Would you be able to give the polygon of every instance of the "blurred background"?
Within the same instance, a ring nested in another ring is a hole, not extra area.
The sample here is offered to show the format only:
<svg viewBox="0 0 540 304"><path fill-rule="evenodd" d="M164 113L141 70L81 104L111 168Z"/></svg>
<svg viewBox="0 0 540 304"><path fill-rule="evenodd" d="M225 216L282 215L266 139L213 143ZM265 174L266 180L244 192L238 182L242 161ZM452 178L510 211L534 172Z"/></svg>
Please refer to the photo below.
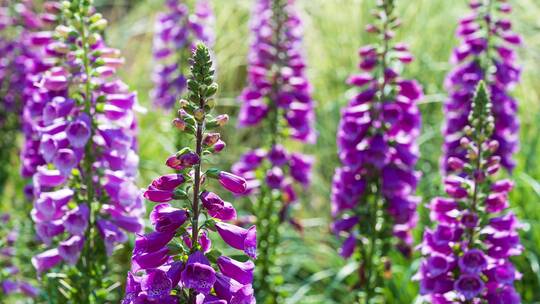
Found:
<svg viewBox="0 0 540 304"><path fill-rule="evenodd" d="M305 48L308 61L308 74L314 88L314 97L316 101L318 140L316 145L303 147L291 142L291 149L301 149L316 156L316 164L312 188L302 195L301 203L296 205L294 215L304 226L303 233L289 227L283 230L283 244L279 262L282 270L275 280L287 300L286 304L301 303L352 303L352 293L347 288L355 283L357 265L352 261L345 261L337 253L340 243L329 231L330 217L330 187L334 168L338 165L335 137L340 111L353 93L345 83L346 78L357 71L357 49L372 39L363 30L365 24L371 21L370 10L375 0L297 0L305 26ZM443 119L442 106L445 96L443 85L445 76L451 67L448 58L457 41L454 32L459 18L467 14L468 0L404 0L397 1L403 25L397 32L397 40L409 44L416 60L404 70L404 77L417 79L423 86L426 96L420 106L423 116L423 133L420 139L421 157L417 167L424 174L418 192L423 202L418 211L421 219L415 233L416 241L420 240L423 230L431 225L425 205L432 198L442 193L438 166L442 142L440 131ZM540 159L540 64L540 0L517 0L512 2L514 9L511 17L517 32L524 37L524 45L519 51L523 72L521 83L513 91L519 103L519 118L521 122L521 148L516 156L518 164L511 177L516 184L511 196L512 210L523 220L522 242L525 247L524 254L514 260L524 277L517 285L525 303L540 303ZM155 109L149 99L149 92L152 87L151 72L154 65L152 58L152 35L156 13L165 8L162 0L95 0L97 8L111 22L105 36L109 44L120 49L127 61L121 72L122 79L139 93L139 101L149 112L140 115L140 186L144 187L155 177L164 172L163 160L175 150L176 133L171 128L172 114ZM253 0L213 0L217 39L214 51L218 62L219 106L218 111L228 113L234 119L225 129L224 136L228 146L220 158L222 168L228 168L244 152L256 144L257 130L237 130L235 118L238 108L237 96L245 84L247 51L249 46L249 16ZM387 303L415 303L418 287L411 279L418 266L418 252L409 260L395 255L392 277L385 292ZM11 206L11 212L28 210L22 207L21 182L15 169L3 196L3 206ZM130 249L127 248L116 257L127 269ZM234 201L238 207L250 203L248 199ZM17 161L13 156L14 169Z"/></svg>

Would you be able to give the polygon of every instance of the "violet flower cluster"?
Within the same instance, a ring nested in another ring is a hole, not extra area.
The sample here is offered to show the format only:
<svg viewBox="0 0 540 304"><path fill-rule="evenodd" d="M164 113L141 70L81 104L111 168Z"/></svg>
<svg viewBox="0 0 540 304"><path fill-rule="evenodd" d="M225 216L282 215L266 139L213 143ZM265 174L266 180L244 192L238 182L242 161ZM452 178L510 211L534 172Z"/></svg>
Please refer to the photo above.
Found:
<svg viewBox="0 0 540 304"><path fill-rule="evenodd" d="M158 63L153 72L154 87L151 96L155 105L170 110L174 105L177 97L182 95L187 86L187 79L185 75L189 70L188 60L198 40L212 47L215 38L213 30L214 18L209 0L197 0L192 13L185 0L166 0L167 11L158 15L156 21L153 47L154 58Z"/></svg>
<svg viewBox="0 0 540 304"><path fill-rule="evenodd" d="M424 256L417 277L420 282L420 292L432 303L486 303L490 304L507 303L517 304L521 303L519 294L515 290L513 286L514 281L519 279L520 275L510 261L510 257L521 254L522 248L517 230L521 226L514 214L509 211L508 193L513 186L512 181L505 179L497 181L494 177L502 164L502 158L497 153L500 144L490 136L496 127L487 90L481 81L473 102L468 125L464 128L460 144L466 151L466 160L456 157L449 157L447 166L452 173L444 179L444 186L448 197L435 198L430 204L431 220L438 223L433 230L428 229L425 233L421 249Z"/></svg>
<svg viewBox="0 0 540 304"><path fill-rule="evenodd" d="M501 165L511 171L515 165L513 155L518 149L519 122L517 116L517 101L508 93L519 80L521 70L516 61L515 47L521 44L521 37L512 31L512 24L510 20L503 16L511 12L511 5L504 0L483 1L471 0L470 5L473 13L461 19L456 33L462 41L461 45L454 50L451 61L455 68L448 74L445 85L450 97L445 103L446 122L444 127L445 143L441 165L444 171L449 170L448 161L450 157L457 157L464 161L467 151L460 144L460 132L468 123L467 116L470 111L474 91L479 81L483 80L487 83L493 104L492 110L495 121L495 129L491 137L499 142L499 147L495 154L501 157Z"/></svg>
<svg viewBox="0 0 540 304"><path fill-rule="evenodd" d="M49 248L32 259L32 263L40 274L63 262L72 265L77 264L87 241L85 261L90 264L97 262L99 253L97 242L103 242L107 255L111 255L116 245L128 241L126 232L139 233L143 227L141 216L144 212L143 200L134 182L137 174L138 161L136 141L137 128L135 118L136 96L116 75L116 70L123 62L118 50L107 47L100 34L107 22L85 2L76 1L62 5L50 4L48 9L64 19L53 31L34 32L29 39L40 56L34 63L36 70L28 75L24 92L26 97L23 115L25 143L22 153L22 172L25 177L32 176L32 183L30 193L34 200L32 214L38 238Z"/></svg>
<svg viewBox="0 0 540 304"><path fill-rule="evenodd" d="M250 52L248 58L248 84L240 97L242 104L239 116L239 127L259 126L265 118L272 124L282 124L286 126L286 132L290 137L303 142L314 143L316 139L316 133L313 126L314 120L313 101L311 97L312 88L305 74L306 63L303 54L302 42L303 32L302 23L296 11L294 1L284 1L258 0L252 14L251 29L253 34ZM283 116L285 123L279 122L279 118Z"/></svg>
<svg viewBox="0 0 540 304"><path fill-rule="evenodd" d="M18 230L13 227L13 222L8 214L0 214L0 299L6 299L13 294L21 293L28 297L34 298L38 296L39 290L26 280L22 279L20 276L20 269L15 265L14 261L16 257L16 252L15 243L18 237Z"/></svg>
<svg viewBox="0 0 540 304"><path fill-rule="evenodd" d="M247 195L258 194L258 204L254 209L260 233L259 243L263 244L260 254L260 274L256 276L256 286L259 298L275 298L278 294L270 293L272 288L270 269L275 264L274 260L279 241L279 228L281 223L288 222L296 229L302 229L301 225L289 215L292 204L298 199L297 187L308 188L311 180L311 169L314 161L313 157L300 153L286 151L283 142L290 138L305 143L313 144L316 140L316 133L314 129L314 103L311 96L312 88L306 76L306 64L303 52L303 27L294 1L282 1L260 0L255 3L251 22L252 40L248 58L248 83L240 96L241 106L239 118L239 127L263 127L265 136L263 146L245 153L232 169L234 173L244 177L248 183Z"/></svg>
<svg viewBox="0 0 540 304"><path fill-rule="evenodd" d="M419 174L414 168L419 156L417 141L420 131L421 117L417 104L423 95L421 86L415 81L403 79L400 75L401 67L414 59L404 44L392 42L394 31L399 25L399 19L393 14L395 6L392 0L378 1L377 7L373 14L378 23L366 26L367 32L376 34L380 40L379 45L368 45L358 50L361 60L359 66L362 72L349 77L348 83L361 89L360 93L353 97L343 111L337 135L338 154L343 166L336 169L332 187L332 214L334 221L332 228L337 235L345 239L339 254L346 258L353 256L359 261L359 281L366 303L376 297L376 288L382 284L383 268L385 273L391 273L391 262L388 257L393 244L405 255L410 255L412 241L411 230L416 225L417 217L416 209L419 199L415 194Z"/></svg>
<svg viewBox="0 0 540 304"><path fill-rule="evenodd" d="M252 285L254 263L246 258L234 259L224 255L212 247L210 236L212 231L217 231L224 242L234 249L244 252L248 258L255 259L257 245L256 226L246 229L227 222L235 220L237 216L234 206L207 188L207 181L215 179L227 190L235 194L240 194L246 191L246 181L238 176L212 167L203 172L204 160L212 154L221 152L225 144L214 130L227 122L229 116L223 115L214 116L210 113L215 103L213 98L217 90L217 85L214 81L214 69L208 48L200 43L194 52L192 60L191 76L187 83L189 91L188 100L181 100L177 118L173 122L177 129L194 139L196 148L185 147L166 160L166 165L176 172L158 177L150 185L144 194L145 198L156 203L149 217L155 231L137 237L133 254L132 271L128 274L126 294L122 304L143 303L179 303L200 304L255 303ZM172 201L184 202L175 207Z"/></svg>
<svg viewBox="0 0 540 304"><path fill-rule="evenodd" d="M16 147L16 137L20 132L20 118L24 99L23 92L26 74L32 67L27 64L33 60L34 55L28 45L28 33L43 26L44 23L47 19L33 13L30 0L19 3L15 3L4 6L0 5L0 54L2 54L0 61L0 150L3 151L0 155L0 194L9 175L9 166Z"/></svg>
<svg viewBox="0 0 540 304"><path fill-rule="evenodd" d="M420 199L414 195L419 176L414 168L419 155L416 141L420 132L421 118L417 103L423 96L422 89L416 81L403 79L399 76L401 65L410 63L413 59L406 46L400 43L392 45L391 40L394 35L393 28L397 27L397 21L391 22L393 6L385 3L392 1L387 1L380 5L376 15L381 22L381 26L367 25L367 32L378 34L381 38L381 45L369 45L361 48L359 52L361 60L359 66L362 72L349 77L348 83L361 89L360 93L353 97L348 106L343 109L337 137L339 157L343 165L337 169L334 176L332 192L332 215L335 219L333 229L336 234L344 235L346 239L340 253L345 257L350 257L354 252L356 246L362 246L365 231L361 227L367 222L373 221L368 217L377 215L374 209L382 208L389 225L393 226L393 234L399 241L400 250L407 251L412 241L410 232L417 222L416 207ZM383 204L373 203L372 198L376 201L382 200Z"/></svg>

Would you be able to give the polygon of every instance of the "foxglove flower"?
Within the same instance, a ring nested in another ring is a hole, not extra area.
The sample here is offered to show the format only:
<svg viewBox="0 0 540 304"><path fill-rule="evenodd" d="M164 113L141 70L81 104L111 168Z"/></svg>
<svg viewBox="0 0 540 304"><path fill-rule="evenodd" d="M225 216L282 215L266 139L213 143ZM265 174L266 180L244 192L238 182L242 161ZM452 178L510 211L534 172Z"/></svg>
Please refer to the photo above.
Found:
<svg viewBox="0 0 540 304"><path fill-rule="evenodd" d="M154 34L153 51L154 59L159 63L154 67L153 76L154 88L151 93L152 100L156 106L166 109L172 109L178 97L182 95L187 87L187 79L185 75L190 70L187 60L198 41L203 42L211 47L214 42L214 19L209 0L197 0L193 8L190 8L186 0L166 0L166 11L159 14L156 21Z"/></svg>
<svg viewBox="0 0 540 304"><path fill-rule="evenodd" d="M522 249L517 231L520 225L513 213L508 211L508 194L513 184L508 180L495 180L494 176L501 165L501 157L497 155L498 141L490 137L497 127L492 114L492 109L486 86L481 81L471 105L471 112L468 116L469 123L462 131L464 135L459 141L466 154L463 166L449 166L453 175L445 177L447 198L435 198L430 205L431 211L430 218L438 224L434 230L427 229L420 247L424 257L416 277L420 282L420 292L428 300L437 300L443 303L502 303L522 303L513 286L514 281L519 279L520 275L510 262L510 257L521 254ZM490 208L493 203L498 208Z"/></svg>
<svg viewBox="0 0 540 304"><path fill-rule="evenodd" d="M286 121L291 137L303 142L314 143L316 136L313 126L314 122L313 103L311 96L311 86L305 74L306 65L303 54L302 45L303 30L301 21L294 6L294 1L290 1L273 6L270 0L258 0L252 14L251 29L253 34L249 58L248 75L248 84L241 96L242 106L240 112L239 123L241 127L254 126L258 125L265 119L273 119L274 115L280 116Z"/></svg>
<svg viewBox="0 0 540 304"><path fill-rule="evenodd" d="M451 60L455 68L447 75L445 86L449 94L444 106L446 120L444 128L445 142L441 165L444 172L451 171L451 158L456 158L462 161L466 161L466 151L460 143L463 128L468 124L467 116L471 109L472 100L477 84L483 79L486 83L493 103L492 112L495 122L495 129L490 137L500 143L495 154L501 158L501 165L511 171L515 165L513 155L518 149L519 122L517 116L517 101L510 95L510 91L520 79L521 68L517 65L515 47L521 44L520 36L513 32L511 21L506 17L511 11L511 6L507 1L497 0L492 4L481 1L471 0L470 5L472 13L460 20L456 35L461 39L461 45L454 49Z"/></svg>
<svg viewBox="0 0 540 304"><path fill-rule="evenodd" d="M418 156L417 138L420 132L421 117L417 104L423 95L421 86L414 80L403 79L400 74L403 65L411 62L412 56L404 44L391 42L399 22L394 13L394 5L392 1L380 1L374 14L377 24L367 25L367 32L378 34L380 44L363 46L359 51L361 72L349 77L347 82L360 90L343 109L337 135L338 155L343 165L336 169L333 179L331 212L334 218L333 231L345 240L339 253L346 258L351 257L355 252L360 264L359 273L363 291L368 300L374 296L373 290L382 274L379 270L391 271L388 255L392 243L396 244L398 250L406 255L410 254L412 242L411 231L417 220L416 207L419 201L415 194L419 173L414 169ZM378 256L374 261L370 260L373 255Z"/></svg>
<svg viewBox="0 0 540 304"><path fill-rule="evenodd" d="M262 133L267 134L264 147L246 152L232 168L232 172L246 180L246 195L254 194L259 195L256 218L259 228L261 244L270 247L269 239L277 236L277 227L284 222L290 222L293 227L301 229L297 222L289 216L292 204L297 201L297 190L309 188L313 157L297 153L291 153L284 148L285 142L290 139L304 143L315 144L316 134L314 127L314 103L312 99L312 87L306 75L306 64L303 52L303 27L294 1L282 1L256 0L251 19L251 27L252 37L248 59L248 81L240 97L241 107L238 120L240 128L268 126ZM261 273L267 273L274 260L274 248L264 248L260 257ZM270 297L263 289L268 290L272 284L263 281L269 278L256 277L256 287L261 298Z"/></svg>
<svg viewBox="0 0 540 304"><path fill-rule="evenodd" d="M0 157L0 192L2 192L4 185L8 178L10 169L11 159L16 152L14 143L21 129L21 117L24 99L25 80L28 74L32 72L35 66L31 64L37 57L31 46L30 36L31 32L43 26L43 22L40 16L33 11L32 3L28 1L22 3L10 1L0 3L0 52L2 58L0 62L0 81L2 89L0 91L0 148L1 152Z"/></svg>
<svg viewBox="0 0 540 304"><path fill-rule="evenodd" d="M189 147L185 147L166 160L165 165L176 173L164 175L154 180L143 194L148 200L158 203L149 216L155 231L137 237L132 259L132 268L128 276L123 304L147 303L254 303L253 290L251 286L254 268L253 262L240 262L219 254L212 246L209 235L212 231L217 231L226 244L233 248L243 252L250 258L256 259L256 230L255 225L247 229L225 222L236 219L236 211L233 205L207 189L208 183L214 180L225 189L237 194L246 191L246 181L235 175L212 167L203 172L205 156L217 153L212 147L220 141L220 135L213 130L222 124L213 124L220 116L214 118L211 114L212 105L208 103L217 91L217 84L213 82L214 71L209 51L203 44L199 44L193 54L192 61L191 76L188 82L189 94L188 100L181 100L179 113L173 124L178 125L178 120L182 118L185 123L182 130L186 136L192 136L195 142L195 152ZM204 217L206 222L199 222Z"/></svg>
<svg viewBox="0 0 540 304"><path fill-rule="evenodd" d="M121 80L116 77L116 69L122 61L119 51L106 46L100 34L107 22L91 6L91 1L66 3L62 6L51 3L47 5L48 13L64 15L63 24L57 25L54 31L35 32L30 34L31 48L40 56L33 64L35 68L26 76L24 93L25 101L23 113L25 144L21 155L23 176L32 178L32 194L34 201L33 217L38 237L50 248L34 257L33 264L41 274L63 262L70 265L80 265L79 260L101 269L106 258L99 255L112 254L116 245L127 241L126 232L141 232L143 226L139 219L144 210L142 198L135 184L138 163L137 148L137 124L135 119L136 97ZM88 277L87 289L73 290L79 293L76 299L87 298L90 302L96 289L104 288L92 277ZM85 243L92 243L93 250L84 250Z"/></svg>

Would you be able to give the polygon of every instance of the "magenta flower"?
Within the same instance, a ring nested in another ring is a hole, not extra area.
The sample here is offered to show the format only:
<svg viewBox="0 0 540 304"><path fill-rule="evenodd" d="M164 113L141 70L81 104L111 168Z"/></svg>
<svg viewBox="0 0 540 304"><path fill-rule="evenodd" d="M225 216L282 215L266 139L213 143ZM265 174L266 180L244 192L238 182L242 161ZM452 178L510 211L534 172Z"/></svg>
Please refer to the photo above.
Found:
<svg viewBox="0 0 540 304"><path fill-rule="evenodd" d="M32 264L35 268L38 273L42 273L53 267L57 265L61 262L62 258L59 253L58 249L50 249L46 251L37 255L32 258Z"/></svg>
<svg viewBox="0 0 540 304"><path fill-rule="evenodd" d="M230 221L236 219L236 211L231 203L223 201L218 195L212 192L205 191L201 195L201 201L204 207L212 217L225 221Z"/></svg>
<svg viewBox="0 0 540 304"><path fill-rule="evenodd" d="M22 117L25 140L21 155L21 174L26 178L32 178L32 183L26 188L29 198L34 202L31 214L36 226L36 235L47 247L46 251L34 257L33 263L40 275L63 261L74 268L84 264L87 269L107 268L102 263L107 258L101 256L101 250L83 250L86 240L95 248L105 247L104 252L110 255L118 244L128 241L127 232L141 232L143 226L138 217L145 212L139 190L135 185L138 164L137 147L136 96L116 75L116 69L123 61L118 50L107 47L101 36L105 21L89 5L71 3L69 8L53 2L47 2L39 23L33 24L31 32L23 37L33 55L25 58L26 78L21 80L24 106ZM97 291L89 283L85 290L78 288L77 292L91 294ZM61 270L68 276L84 269L70 271L66 268ZM71 11L63 18L58 18L65 8ZM20 3L21 8L31 2ZM56 29L54 33L49 28Z"/></svg>
<svg viewBox="0 0 540 304"><path fill-rule="evenodd" d="M184 0L168 0L164 12L158 15L155 25L153 46L154 50L154 58L157 63L154 68L152 78L154 85L151 95L154 104L165 109L172 109L178 97L182 95L187 87L187 79L185 74L189 72L189 66L187 60L197 41L201 41L211 46L214 40L213 26L214 20L213 13L209 2L205 0L197 0L194 7L190 7Z"/></svg>
<svg viewBox="0 0 540 304"><path fill-rule="evenodd" d="M156 231L143 235L138 235L135 241L134 254L149 253L157 251L165 247L174 237L175 231L167 232L162 232Z"/></svg>
<svg viewBox="0 0 540 304"><path fill-rule="evenodd" d="M186 210L180 209L175 208L168 204L160 204L156 205L150 215L151 222L154 226L155 230L159 232L173 232L177 229L184 224L188 217Z"/></svg>
<svg viewBox="0 0 540 304"><path fill-rule="evenodd" d="M209 93L218 86L211 81L213 77L212 63L208 48L201 44L197 46L192 59L193 66L188 88L192 96L206 96L196 102L184 100L180 101L181 109L173 123L177 128L195 141L194 150L186 146L166 160L166 165L177 173L164 175L155 179L144 193L144 197L155 202L168 202L156 205L150 215L154 231L143 235L139 234L136 239L132 259L132 268L129 274L123 304L148 303L185 303L189 304L210 303L253 303L254 297L252 289L237 290L237 296L220 293L217 278L221 274L218 270L247 284L251 284L254 266L252 262L241 263L220 255L217 265L215 259L219 251L213 248L210 233L217 230L229 246L244 251L249 257L256 258L256 231L255 226L248 229L224 223L236 219L236 211L232 204L208 189L207 182L211 179L217 179L223 187L234 193L243 193L246 188L246 181L236 175L213 168L206 169L206 158L212 154L219 152L215 145L224 145L219 134L214 132L207 133L205 127L213 130L229 119L222 116L213 117L210 113L211 107L206 98L212 98ZM189 126L186 121L194 122L196 116L197 122ZM176 0L170 0L168 4L175 4ZM159 56L168 56L165 52ZM195 114L187 114L188 110Z"/></svg>
<svg viewBox="0 0 540 304"><path fill-rule="evenodd" d="M247 189L247 185L245 179L242 178L236 175L224 171L220 171L218 174L218 180L221 185L226 189L231 192L236 194L240 194L244 193Z"/></svg>
<svg viewBox="0 0 540 304"><path fill-rule="evenodd" d="M170 292L172 288L172 282L164 271L157 269L149 270L148 276L144 277L141 281L141 290L146 293L148 300L152 302L156 301L160 301L170 297Z"/></svg>
<svg viewBox="0 0 540 304"><path fill-rule="evenodd" d="M462 165L448 167L455 175L448 176L445 180L446 192L452 198L435 198L430 205L431 212L430 217L438 222L436 230L426 230L421 248L424 258L416 279L420 280L421 294L428 300L444 298L447 302L472 303L486 301L490 303L498 303L504 297L512 303L521 303L520 296L514 291L513 282L518 278L516 269L512 265L509 258L522 252L517 230L521 227L514 215L508 212L508 194L513 184L508 180L494 181L493 175L497 172L490 167L501 157L496 154L496 141L490 138L494 125L491 109L491 103L485 85L481 82L473 101L466 132L460 142L467 153Z"/></svg>
<svg viewBox="0 0 540 304"><path fill-rule="evenodd" d="M375 24L369 24L366 28L368 32L377 36L375 44L362 47L359 51L361 73L351 75L347 81L357 92L342 110L337 135L338 156L342 165L336 169L333 180L331 198L332 202L331 211L334 221L334 232L344 240L339 254L345 258L356 256L360 262L358 273L362 291L367 295L369 301L377 293L370 289L376 289L383 275L392 272L389 253L381 254L381 247L387 253L395 243L396 249L406 256L411 256L412 237L411 233L417 222L416 208L420 201L415 195L419 174L415 169L419 154L417 140L420 134L421 116L417 104L423 97L422 87L414 80L405 79L399 74L403 67L412 61L412 57L406 45L393 42L394 30L399 27L400 21L396 15L393 2L379 2L375 14ZM378 252L374 261L369 252ZM375 279L371 281L367 276Z"/></svg>
<svg viewBox="0 0 540 304"><path fill-rule="evenodd" d="M209 262L202 252L197 251L190 255L188 259L184 270L181 276L181 280L185 286L203 294L208 294L212 288L216 280L216 274L213 268L211 267Z"/></svg>
<svg viewBox="0 0 540 304"><path fill-rule="evenodd" d="M475 1L471 1L472 14L460 20L456 35L461 39L461 45L454 50L451 61L455 67L447 76L445 86L449 93L445 106L446 120L444 128L445 140L443 157L441 161L442 170L449 173L454 162L447 161L451 158L466 161L466 151L459 143L459 133L468 123L467 116L470 110L474 91L479 81L484 80L487 84L493 104L492 111L495 121L495 128L491 137L499 143L495 152L500 158L501 165L511 171L515 165L513 155L518 149L519 122L517 118L517 101L508 93L519 81L521 70L516 61L515 47L521 45L521 39L512 30L511 21L504 16L508 14L511 10L498 10L486 3ZM479 59L489 54L491 59L481 64ZM510 8L508 3L502 4Z"/></svg>
<svg viewBox="0 0 540 304"><path fill-rule="evenodd" d="M256 237L256 228L257 227L253 226L248 229L245 229L234 225L221 222L216 223L216 228L218 232L224 241L230 246L239 250L243 250L247 255L256 260L256 252L257 248Z"/></svg>
<svg viewBox="0 0 540 304"><path fill-rule="evenodd" d="M240 262L233 259L229 257L224 256L220 256L217 261L219 268L223 274L227 276L232 278L240 283L245 284L250 284L253 280L253 273L255 266L252 261Z"/></svg>
<svg viewBox="0 0 540 304"><path fill-rule="evenodd" d="M65 262L71 265L75 265L77 262L84 245L84 238L77 235L75 235L65 241L59 243L58 250L59 254Z"/></svg>
<svg viewBox="0 0 540 304"><path fill-rule="evenodd" d="M273 9L271 2L267 0L258 0L252 15L251 27L253 35L249 58L248 75L248 84L240 97L242 104L239 116L239 125L243 127L259 125L263 119L268 118L274 107L283 109L282 118L287 125L292 138L303 142L314 143L316 139L316 134L313 127L314 123L313 102L311 98L312 88L305 74L305 62L302 49L302 23L295 8L294 1L288 2L282 10L282 18L277 22L273 21L276 13ZM283 30L276 46L275 38L279 29ZM279 60L273 53L280 52L284 57ZM277 83L277 93L271 88ZM277 74L273 68L277 68Z"/></svg>

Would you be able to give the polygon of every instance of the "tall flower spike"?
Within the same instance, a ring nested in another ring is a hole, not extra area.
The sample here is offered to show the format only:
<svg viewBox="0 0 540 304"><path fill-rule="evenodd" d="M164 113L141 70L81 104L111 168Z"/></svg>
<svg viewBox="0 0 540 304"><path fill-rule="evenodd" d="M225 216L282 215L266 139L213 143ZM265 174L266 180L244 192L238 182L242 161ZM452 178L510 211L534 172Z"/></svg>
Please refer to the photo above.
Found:
<svg viewBox="0 0 540 304"><path fill-rule="evenodd" d="M229 191L240 194L246 190L246 182L242 178L215 168L203 169L205 162L210 155L219 152L212 148L219 142L219 134L213 130L221 125L215 123L221 116L213 117L211 111L214 105L213 100L219 86L214 81L213 63L208 48L203 44L198 44L193 52L191 63L191 76L187 82L188 92L187 100L180 100L180 110L174 124L180 119L185 123L182 131L195 142L195 147L184 147L166 160L165 165L174 170L175 174L168 174L155 179L149 186L144 195L150 201L159 203L149 215L155 231L138 237L133 254L133 262L132 271L128 274L126 294L122 304L146 303L146 301L164 303L254 303L252 284L254 263L237 261L225 256L220 256L219 251L212 249L209 234L216 229L225 242L232 248L243 251L249 257L256 258L256 226L246 229L224 222L236 219L236 211L231 203L225 202L216 194L206 189L208 181L215 180ZM224 282L235 287L235 295L224 291ZM185 208L176 208L177 203Z"/></svg>
<svg viewBox="0 0 540 304"><path fill-rule="evenodd" d="M143 225L140 217L145 211L141 195L135 184L138 163L136 133L137 125L135 118L136 95L116 75L116 69L122 62L119 51L106 46L100 34L108 23L92 6L92 1L79 0L60 4L50 3L45 7L57 16L59 22L54 31L33 32L30 37L32 48L40 57L33 62L35 69L28 74L24 92L25 100L23 116L25 136L25 144L22 154L23 176L32 176L32 195L34 203L32 214L38 237L49 249L35 256L34 264L44 279L55 280L44 274L54 267L59 267L55 271L67 273L63 283L68 287L57 294L63 302L104 302L107 292L95 292L111 287L106 284L108 255L112 254L116 246L127 241L126 232L136 233L141 232ZM76 266L77 272L67 268Z"/></svg>
<svg viewBox="0 0 540 304"><path fill-rule="evenodd" d="M420 132L420 113L416 103L423 97L422 89L416 81L403 79L399 76L402 65L412 61L412 56L405 45L391 42L395 30L400 23L394 13L394 1L386 0L377 2L377 8L373 13L378 23L367 26L367 32L376 34L379 38L379 44L363 46L359 51L361 61L359 66L362 72L349 77L348 83L361 89L360 93L355 96L343 110L337 136L338 152L342 166L335 171L332 189L332 214L334 221L332 228L337 235L345 240L339 254L346 258L353 257L359 260L359 282L362 291L361 297L367 303L377 297L376 292L382 281L383 271L386 276L391 270L391 262L388 258L393 245L406 256L410 254L412 241L411 230L415 225L417 220L416 208L419 200L415 195L419 173L414 169L418 156L417 138Z"/></svg>
<svg viewBox="0 0 540 304"><path fill-rule="evenodd" d="M21 117L24 100L24 88L26 75L31 73L34 67L31 63L35 60L36 55L31 48L30 35L32 31L44 26L41 16L33 12L32 4L28 2L23 3L7 2L3 1L0 5L0 53L3 57L0 61L0 152L0 193L4 193L3 188L9 177L9 171L12 163L11 159L16 153L15 137L21 130Z"/></svg>
<svg viewBox="0 0 540 304"><path fill-rule="evenodd" d="M316 133L314 129L314 106L311 94L312 88L305 74L306 64L303 53L302 43L303 33L302 24L295 6L295 1L277 0L258 0L255 4L251 21L252 39L248 63L248 83L240 97L241 107L239 118L239 127L266 128L263 132L266 136L264 146L246 153L242 157L233 167L233 173L243 176L247 181L247 194L255 194L259 196L259 204L254 208L260 235L259 242L262 246L258 260L259 270L255 280L258 299L278 297L270 269L275 267L276 252L279 242L279 228L283 222L290 222L294 228L299 227L298 223L289 215L292 204L297 201L297 188L308 188L311 177L312 157L298 153L291 153L285 149L284 144L289 139L312 144L316 141Z"/></svg>
<svg viewBox="0 0 540 304"><path fill-rule="evenodd" d="M462 130L464 135L460 140L460 144L466 152L465 161L459 166L451 166L452 175L445 178L445 190L449 197L435 198L430 205L432 221L439 224L432 230L425 230L423 242L420 247L424 257L416 277L420 282L420 292L426 299L440 303L521 303L520 298L513 286L513 281L519 279L520 275L510 261L510 257L521 254L522 248L517 230L521 226L513 213L508 211L508 195L513 185L510 180L495 180L494 176L499 168L501 159L496 153L499 146L497 140L491 138L497 124L492 115L491 101L486 85L481 81L478 86L468 117L469 124Z"/></svg>
<svg viewBox="0 0 540 304"><path fill-rule="evenodd" d="M153 47L154 59L160 63L155 66L153 73L154 88L150 94L155 105L166 109L172 109L178 97L182 95L187 87L187 78L185 74L189 71L188 59L198 40L212 47L214 40L213 25L214 19L209 0L197 0L192 11L186 0L166 0L166 11L158 15L156 19Z"/></svg>
<svg viewBox="0 0 540 304"><path fill-rule="evenodd" d="M480 80L484 80L491 97L493 105L492 112L495 122L495 127L491 137L500 144L494 154L501 158L501 165L511 171L515 165L513 154L518 150L518 141L519 123L517 115L517 103L509 92L519 80L521 71L516 62L516 55L514 48L522 43L520 37L512 31L511 21L504 16L511 12L510 4L505 0L471 0L470 5L472 14L463 18L459 23L457 34L463 43L454 50L451 61L455 67L448 75L445 84L449 96L444 106L446 119L444 128L445 142L441 166L444 172L448 172L451 164L449 160L453 157L465 162L467 151L460 143L463 128L468 124L467 116L470 111L475 89Z"/></svg>

